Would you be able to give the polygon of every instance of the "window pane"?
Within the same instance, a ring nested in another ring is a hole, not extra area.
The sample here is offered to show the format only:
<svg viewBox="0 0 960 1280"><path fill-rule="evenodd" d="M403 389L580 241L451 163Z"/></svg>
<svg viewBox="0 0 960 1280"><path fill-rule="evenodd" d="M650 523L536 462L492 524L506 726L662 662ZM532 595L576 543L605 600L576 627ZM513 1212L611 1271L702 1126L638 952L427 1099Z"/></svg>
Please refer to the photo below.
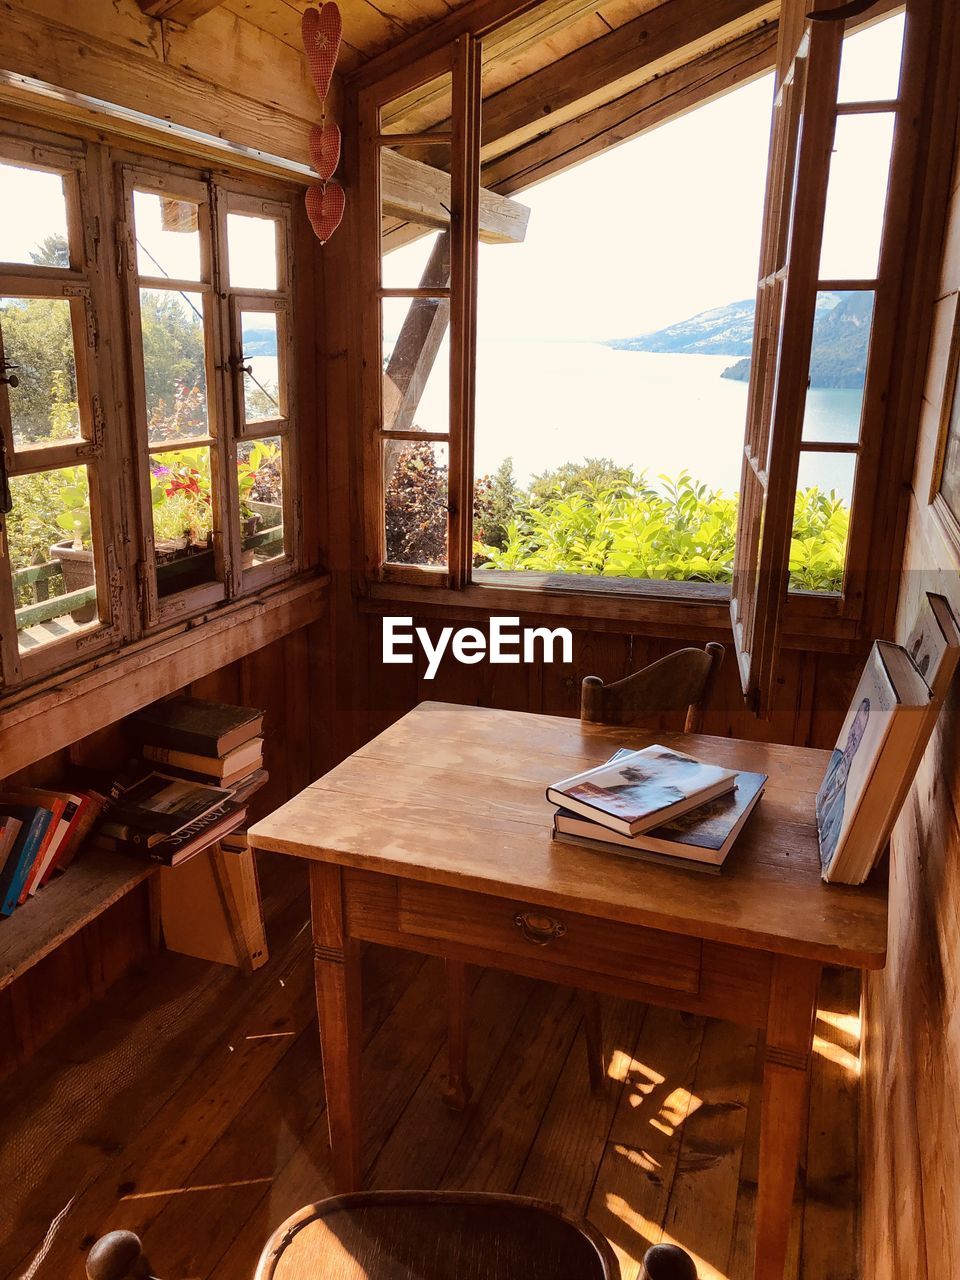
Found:
<svg viewBox="0 0 960 1280"><path fill-rule="evenodd" d="M840 102L859 102L892 100L898 96L905 20L905 14L900 12L861 31L849 34L843 39L838 98Z"/></svg>
<svg viewBox="0 0 960 1280"><path fill-rule="evenodd" d="M133 197L138 271L142 276L170 278L180 280L201 280L201 246L199 226L199 206L192 201L135 190Z"/></svg>
<svg viewBox="0 0 960 1280"><path fill-rule="evenodd" d="M22 167L6 162L0 162L0 190L3 194L0 204L0 262L40 265L64 268L69 267L67 207L63 176L57 172Z"/></svg>
<svg viewBox="0 0 960 1280"><path fill-rule="evenodd" d="M803 440L855 443L859 438L866 370L872 326L875 296L872 291L818 292L810 368L810 382L806 397L803 433Z"/></svg>
<svg viewBox="0 0 960 1280"><path fill-rule="evenodd" d="M205 359L203 294L162 289L141 289L140 294L148 432L150 444L201 437L209 433Z"/></svg>
<svg viewBox="0 0 960 1280"><path fill-rule="evenodd" d="M389 563L424 566L444 566L447 562L448 483L448 446L440 443L387 440L384 444L384 473L386 558Z"/></svg>
<svg viewBox="0 0 960 1280"><path fill-rule="evenodd" d="M278 289L278 228L276 219L229 213L227 217L229 279L231 287L274 290Z"/></svg>
<svg viewBox="0 0 960 1280"><path fill-rule="evenodd" d="M448 299L435 298L389 298L382 301L383 347L382 424L386 430L419 430L446 434L449 429L449 372L450 360Z"/></svg>
<svg viewBox="0 0 960 1280"><path fill-rule="evenodd" d="M27 653L96 624L99 620L95 586L95 561L91 531L90 500L87 467L82 466L9 478L13 507L6 519L14 592L20 653Z"/></svg>
<svg viewBox="0 0 960 1280"><path fill-rule="evenodd" d="M447 288L450 283L450 146L444 144L426 148L415 148L410 155L388 147L381 148L381 278L384 286L390 288Z"/></svg>
<svg viewBox="0 0 960 1280"><path fill-rule="evenodd" d="M158 596L163 597L199 584L215 580L216 570L212 539L213 511L211 484L210 453L208 447L169 451L150 455L151 491Z"/></svg>
<svg viewBox="0 0 960 1280"><path fill-rule="evenodd" d="M801 455L790 555L790 589L796 591L840 592L842 588L856 460L854 455L805 452Z"/></svg>
<svg viewBox="0 0 960 1280"><path fill-rule="evenodd" d="M281 392L280 353L278 319L275 312L243 311L241 315L242 340L244 363L252 371L243 373L244 418L247 424L274 420L284 415L283 400Z"/></svg>
<svg viewBox="0 0 960 1280"><path fill-rule="evenodd" d="M854 280L875 278L878 270L895 115L887 113L840 116L837 120L833 155L831 159L819 277L824 280Z"/></svg>
<svg viewBox="0 0 960 1280"><path fill-rule="evenodd" d="M283 506L282 501L282 443L279 437L240 443L238 447L238 479L243 569L250 568L284 554Z"/></svg>
<svg viewBox="0 0 960 1280"><path fill-rule="evenodd" d="M17 366L12 372L19 384L7 388L15 449L20 450L78 439L81 434L71 302L61 298L0 298L0 333L6 364Z"/></svg>

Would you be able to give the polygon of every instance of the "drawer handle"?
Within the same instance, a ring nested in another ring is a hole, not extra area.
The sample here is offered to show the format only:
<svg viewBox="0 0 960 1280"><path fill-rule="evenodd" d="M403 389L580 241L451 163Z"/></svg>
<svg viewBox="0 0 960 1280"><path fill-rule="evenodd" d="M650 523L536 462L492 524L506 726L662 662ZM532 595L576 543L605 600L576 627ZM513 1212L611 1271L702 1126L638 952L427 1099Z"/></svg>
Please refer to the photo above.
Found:
<svg viewBox="0 0 960 1280"><path fill-rule="evenodd" d="M566 934L566 925L560 921L551 916L535 912L520 912L514 917L514 921L526 941L539 946L545 946L555 939L562 937Z"/></svg>

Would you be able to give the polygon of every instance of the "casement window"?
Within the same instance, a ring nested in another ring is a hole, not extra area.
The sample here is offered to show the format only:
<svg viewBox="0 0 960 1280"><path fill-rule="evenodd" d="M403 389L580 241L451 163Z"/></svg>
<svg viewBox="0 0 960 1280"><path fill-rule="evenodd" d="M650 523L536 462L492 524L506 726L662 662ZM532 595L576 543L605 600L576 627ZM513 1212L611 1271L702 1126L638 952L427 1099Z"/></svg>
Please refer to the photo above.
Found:
<svg viewBox="0 0 960 1280"><path fill-rule="evenodd" d="M916 143L915 123L927 31L901 12L883 17L885 57L871 56L872 29L837 20L807 23L803 3L786 0L780 26L776 89L750 381L733 580L709 582L639 580L602 570L603 580L569 572L494 572L477 566L473 525L479 501L473 466L477 242L500 172L509 172L510 139L497 140L488 116L480 163L478 86L456 67L479 60L480 41L466 37L376 82L366 76L358 93L362 214L360 263L365 377L363 401L366 567L372 592L397 597L397 587L510 587L584 594L583 608L602 611L598 597L643 601L648 614L658 600L732 605L745 685L757 706L760 668L769 687L779 632L785 623L797 637L815 625L820 637L853 644L862 626L875 498L890 427L886 415ZM858 368L843 388L847 424L842 432L817 415L818 372L843 346L843 323L858 332ZM829 493L834 486L848 494L835 518L821 512L831 555L830 573L819 573L795 507L797 491ZM402 270L391 264L390 253L414 240L422 247L419 258L404 252ZM811 360L813 322L836 309L834 331L824 325ZM901 68L889 53L907 30ZM522 200L522 187L512 179L507 189ZM545 429L531 413L528 432ZM584 238L594 233L595 220L584 223ZM583 453L595 450L585 431Z"/></svg>
<svg viewBox="0 0 960 1280"><path fill-rule="evenodd" d="M93 144L25 131L0 143L0 427L3 437L2 515L4 568L0 580L0 649L3 685L14 685L271 583L301 567L300 496L293 340L292 195Z"/></svg>
<svg viewBox="0 0 960 1280"><path fill-rule="evenodd" d="M93 228L100 224L96 190L81 150L0 139L0 425L3 453L0 499L3 527L3 570L0 576L0 650L4 682L24 680L118 639L122 622L116 494L108 473L115 458L104 422L111 392L103 387L103 297L98 287Z"/></svg>
<svg viewBox="0 0 960 1280"><path fill-rule="evenodd" d="M156 624L191 607L206 607L290 568L294 562L292 463L296 422L292 388L290 222L289 207L221 188L179 168L122 167L132 396L139 455L149 461L138 473L143 544L141 590L148 624Z"/></svg>

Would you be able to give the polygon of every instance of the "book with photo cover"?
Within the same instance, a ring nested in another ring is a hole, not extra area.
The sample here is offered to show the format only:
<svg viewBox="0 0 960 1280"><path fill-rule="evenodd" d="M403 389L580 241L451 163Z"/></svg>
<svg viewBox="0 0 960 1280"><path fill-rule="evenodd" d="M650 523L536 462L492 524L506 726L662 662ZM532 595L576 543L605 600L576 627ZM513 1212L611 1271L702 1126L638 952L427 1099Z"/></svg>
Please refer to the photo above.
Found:
<svg viewBox="0 0 960 1280"><path fill-rule="evenodd" d="M931 729L929 688L905 648L885 641L874 643L815 801L823 880L858 885L867 878L889 837Z"/></svg>
<svg viewBox="0 0 960 1280"><path fill-rule="evenodd" d="M554 829L558 838L573 837L592 841L592 846L604 846L608 851L634 856L642 852L658 854L663 860L695 863L707 867L721 867L762 794L767 778L765 774L738 772L734 789L665 823L632 837L609 830L577 814L561 809L555 814Z"/></svg>
<svg viewBox="0 0 960 1280"><path fill-rule="evenodd" d="M625 835L632 836L666 822L734 788L736 784L736 771L704 763L680 752L658 745L653 745L569 778L548 788L546 798L556 805Z"/></svg>
<svg viewBox="0 0 960 1280"><path fill-rule="evenodd" d="M953 679L960 657L960 627L946 598L941 595L926 592L922 598L916 619L905 648L930 689L934 702L932 713L936 715Z"/></svg>
<svg viewBox="0 0 960 1280"><path fill-rule="evenodd" d="M125 791L109 812L109 822L171 837L231 799L232 791L154 771Z"/></svg>

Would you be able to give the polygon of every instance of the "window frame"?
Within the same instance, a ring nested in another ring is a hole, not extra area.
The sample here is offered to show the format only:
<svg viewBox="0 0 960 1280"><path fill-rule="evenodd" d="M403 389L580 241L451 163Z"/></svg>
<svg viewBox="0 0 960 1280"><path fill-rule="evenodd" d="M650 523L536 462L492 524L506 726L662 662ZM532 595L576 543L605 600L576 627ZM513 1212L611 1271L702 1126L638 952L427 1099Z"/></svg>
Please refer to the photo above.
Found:
<svg viewBox="0 0 960 1280"><path fill-rule="evenodd" d="M60 267L0 262L0 294L8 297L61 299L69 303L76 375L80 434L77 439L17 450L13 436L9 388L0 387L0 446L3 450L7 475L13 479L73 466L86 468L98 622L76 633L45 643L32 652L20 652L13 567L0 581L0 688L12 687L42 677L65 664L105 650L123 639L125 616L118 551L122 537L121 510L112 486L102 480L116 459L105 423L109 392L102 354L103 320L108 311L99 269L99 241L90 230L103 224L98 183L89 180L87 157L82 143L40 130L12 130L0 128L0 160L22 167L61 174L63 178L70 266ZM9 562L6 522L0 515L3 558Z"/></svg>
<svg viewBox="0 0 960 1280"><path fill-rule="evenodd" d="M304 233L294 214L304 186L301 179L205 167L163 145L118 138L60 119L50 128L27 113L13 113L0 124L0 160L72 175L67 187L69 268L0 263L0 290L14 296L66 296L84 314L76 354L82 439L25 451L7 468L11 476L77 464L87 467L100 624L20 655L16 632L12 578L0 583L0 706L21 698L60 673L138 641L160 640L174 625L207 619L231 602L273 595L305 570L298 394L303 378L292 320L297 287L293 261L294 237ZM180 282L187 288L209 294L205 312L207 392L212 483L220 486L225 536L214 539L223 580L151 601L146 542L152 528L142 370L138 378L139 306L132 307L130 285L139 288L127 173L161 194L202 195L210 227L201 282ZM245 437L282 436L283 554L244 571L235 452L245 433L236 415L239 373L214 367L234 353L233 295L283 312L285 402L283 419L252 425ZM220 289L218 253L226 250L226 211L271 217L277 221L278 289ZM6 554L5 521L0 515L0 552Z"/></svg>
<svg viewBox="0 0 960 1280"><path fill-rule="evenodd" d="M850 648L886 609L893 580L883 586L883 602L866 599L867 558L877 521L871 500L884 477L883 460L900 428L889 419L889 394L904 257L895 242L905 234L913 192L916 142L910 127L920 109L925 42L930 34L918 0L907 0L903 6L886 5L878 21L903 7L907 12L899 96L891 105L897 114L891 158L882 254L876 282L873 326L861 414L860 450L850 509L850 523L843 588L838 594L785 590L780 617L783 633L802 644L816 625L815 647ZM364 592L374 598L397 599L397 587L407 587L409 598L427 600L439 589L451 588L477 596L497 590L498 601L515 590L519 608L528 600L553 596L569 601L571 612L587 617L649 617L661 603L665 619L680 606L713 614L713 598L731 599L732 584L715 584L709 607L700 582L596 579L592 591L584 579L558 586L526 572L496 571L496 587L486 571L471 571L468 540L464 556L466 571L455 575L429 567L391 565L386 563L381 474L369 441L376 429L368 391L362 421L365 573ZM379 299L373 288L372 245L380 243L376 122L370 104L385 102L427 80L410 75L397 50L378 79L372 67L358 75L356 101L359 122L361 190L378 192L367 199L361 228L361 340L367 370L381 367L371 321ZM472 525L473 473L460 459L456 493L451 486L451 506L463 514L462 525ZM430 44L418 37L419 60L410 66L442 68L460 33L453 30L445 43ZM511 20L512 13L475 25L479 36L486 37ZM462 369L474 377L476 350L461 352ZM852 18L845 25L845 34L870 25L874 19ZM479 154L471 157L473 182L480 188ZM472 451L472 419L470 434L463 433L462 455ZM842 103L839 114L850 114L851 105ZM431 439L426 433L411 433L411 438ZM532 577L541 579L535 590L530 590ZM466 161L466 137L459 144ZM716 627L704 617L704 629Z"/></svg>

